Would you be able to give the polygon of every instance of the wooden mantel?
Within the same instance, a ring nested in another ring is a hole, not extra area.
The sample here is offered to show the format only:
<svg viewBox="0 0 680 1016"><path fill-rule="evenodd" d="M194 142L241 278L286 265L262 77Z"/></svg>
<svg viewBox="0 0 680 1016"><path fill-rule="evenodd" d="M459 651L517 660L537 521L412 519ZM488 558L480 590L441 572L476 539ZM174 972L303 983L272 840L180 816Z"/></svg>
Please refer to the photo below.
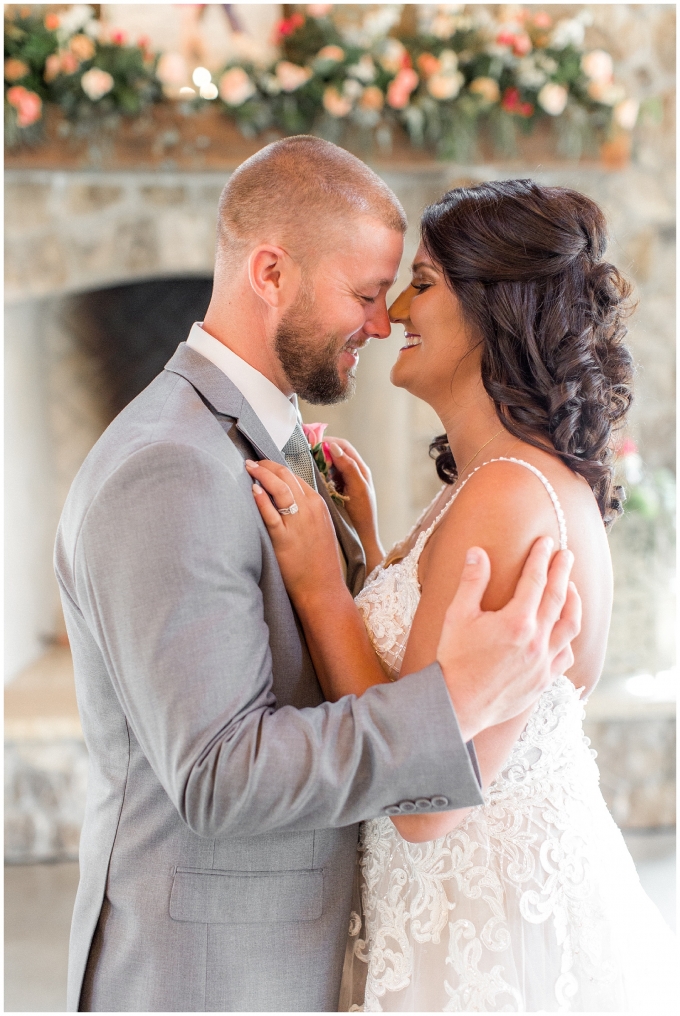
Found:
<svg viewBox="0 0 680 1016"><path fill-rule="evenodd" d="M212 106L185 116L177 106L157 105L135 120L122 118L114 131L100 129L87 134L67 122L57 108L48 108L45 117L45 137L43 143L6 150L4 166L8 169L83 170L88 169L186 171L232 170L260 148L280 136L275 130L251 139L245 138L228 118ZM476 163L502 163L504 168L525 167L546 168L584 166L612 169L623 169L630 160L630 135L624 135L602 146L599 159L590 158L567 162L556 154L555 139L550 124L540 124L532 135L519 137L517 154L515 158L500 157L487 141L482 140ZM377 169L407 171L411 169L420 171L441 165L425 150L413 147L404 132L395 132L390 151L357 141L350 149Z"/></svg>

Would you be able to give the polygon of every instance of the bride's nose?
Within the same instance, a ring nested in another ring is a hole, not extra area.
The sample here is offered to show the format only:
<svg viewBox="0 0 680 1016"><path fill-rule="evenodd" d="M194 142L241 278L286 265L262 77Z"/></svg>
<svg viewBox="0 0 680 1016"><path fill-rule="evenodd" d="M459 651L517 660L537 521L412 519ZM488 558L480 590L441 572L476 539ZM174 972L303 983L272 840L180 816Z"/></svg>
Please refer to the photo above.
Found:
<svg viewBox="0 0 680 1016"><path fill-rule="evenodd" d="M394 323L402 323L409 320L410 316L410 308L413 292L414 292L410 284L407 288L402 291L389 308L389 319Z"/></svg>

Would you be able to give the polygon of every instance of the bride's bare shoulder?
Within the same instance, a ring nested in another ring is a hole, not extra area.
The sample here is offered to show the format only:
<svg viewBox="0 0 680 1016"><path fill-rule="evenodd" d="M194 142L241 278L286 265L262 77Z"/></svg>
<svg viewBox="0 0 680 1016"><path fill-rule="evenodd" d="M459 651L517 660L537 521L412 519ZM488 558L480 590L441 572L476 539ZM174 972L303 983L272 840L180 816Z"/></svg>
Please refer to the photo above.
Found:
<svg viewBox="0 0 680 1016"><path fill-rule="evenodd" d="M483 604L485 609L499 609L511 596L527 555L534 541L541 536L552 536L557 550L564 530L560 525L557 508L565 500L569 506L569 517L580 515L596 525L597 508L590 488L560 461L546 453L523 448L512 456L518 461L499 460L486 462L471 475L459 492L438 528L426 546L421 561L420 576L424 596L428 590L434 595L444 595L457 587L467 549L472 546L482 546L490 556L492 578Z"/></svg>

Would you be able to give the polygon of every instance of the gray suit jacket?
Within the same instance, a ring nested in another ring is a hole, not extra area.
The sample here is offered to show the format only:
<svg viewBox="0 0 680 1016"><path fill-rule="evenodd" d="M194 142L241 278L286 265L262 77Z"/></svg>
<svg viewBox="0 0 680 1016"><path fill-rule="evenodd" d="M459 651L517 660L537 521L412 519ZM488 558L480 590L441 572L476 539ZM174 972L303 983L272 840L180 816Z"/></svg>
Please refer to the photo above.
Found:
<svg viewBox="0 0 680 1016"><path fill-rule="evenodd" d="M325 702L242 463L245 455L283 459L244 397L214 365L182 343L164 371L114 420L84 462L67 499L57 537L56 568L73 653L78 701L90 760L88 793L80 856L81 872L70 943L68 1008L90 1011L335 1011L348 924L359 821L399 809L448 808L481 803L478 781L438 666L332 704ZM363 581L363 560L351 527L331 504L336 529L348 560L348 583L355 592Z"/></svg>

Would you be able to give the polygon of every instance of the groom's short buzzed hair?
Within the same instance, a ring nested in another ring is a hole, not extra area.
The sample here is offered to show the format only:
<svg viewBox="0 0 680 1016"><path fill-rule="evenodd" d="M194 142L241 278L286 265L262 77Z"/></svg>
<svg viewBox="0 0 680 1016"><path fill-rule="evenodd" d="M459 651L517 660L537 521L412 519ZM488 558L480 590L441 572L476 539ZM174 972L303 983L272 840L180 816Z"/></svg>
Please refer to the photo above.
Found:
<svg viewBox="0 0 680 1016"><path fill-rule="evenodd" d="M263 148L236 169L225 186L220 199L217 239L217 260L229 269L236 268L258 243L273 242L283 246L295 260L307 267L329 250L337 247L338 232L349 219L358 215L369 215L389 228L404 234L407 225L405 213L395 194L369 167L348 152L331 143L312 136L300 135L277 141Z"/></svg>

